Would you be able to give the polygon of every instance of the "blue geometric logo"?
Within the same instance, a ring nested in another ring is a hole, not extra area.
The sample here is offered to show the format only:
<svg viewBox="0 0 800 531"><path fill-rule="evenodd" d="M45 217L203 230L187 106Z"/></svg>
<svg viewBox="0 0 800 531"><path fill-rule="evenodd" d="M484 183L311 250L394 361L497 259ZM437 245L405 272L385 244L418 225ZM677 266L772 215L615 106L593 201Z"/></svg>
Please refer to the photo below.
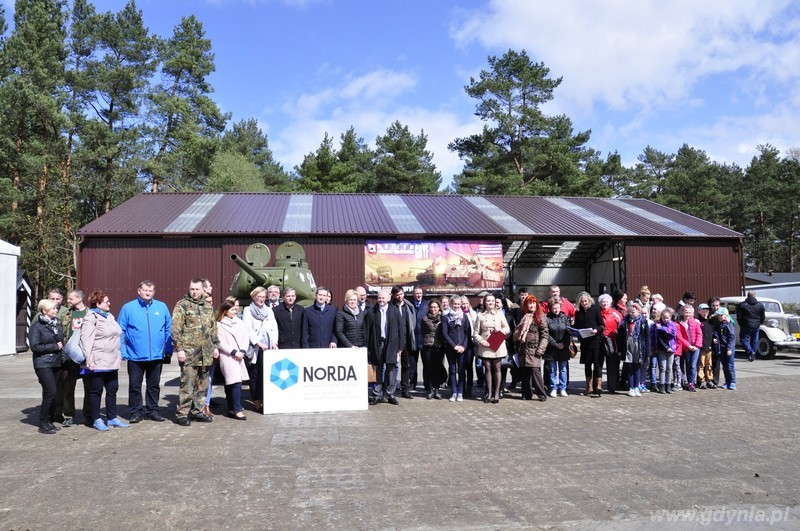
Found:
<svg viewBox="0 0 800 531"><path fill-rule="evenodd" d="M299 367L286 357L284 359L277 362L272 365L270 373L270 381L282 390L285 390L298 382L299 372Z"/></svg>

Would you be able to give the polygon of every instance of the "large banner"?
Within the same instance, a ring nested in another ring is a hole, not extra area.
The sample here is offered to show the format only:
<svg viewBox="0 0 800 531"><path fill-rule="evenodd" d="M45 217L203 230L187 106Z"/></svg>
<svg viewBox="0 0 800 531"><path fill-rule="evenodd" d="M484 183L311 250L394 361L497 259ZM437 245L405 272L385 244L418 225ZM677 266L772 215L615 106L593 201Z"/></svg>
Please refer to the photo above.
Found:
<svg viewBox="0 0 800 531"><path fill-rule="evenodd" d="M368 387L367 354L366 348L342 348L340 349L301 349L269 350L263 353L264 373L263 406L264 414L352 410L366 410L368 406Z"/></svg>
<svg viewBox="0 0 800 531"><path fill-rule="evenodd" d="M459 242L402 241L367 241L365 247L365 281L370 291L375 292L384 287L391 287L396 285L421 287L428 294L474 294L483 290L500 289L503 285L503 252L501 243L489 241Z"/></svg>

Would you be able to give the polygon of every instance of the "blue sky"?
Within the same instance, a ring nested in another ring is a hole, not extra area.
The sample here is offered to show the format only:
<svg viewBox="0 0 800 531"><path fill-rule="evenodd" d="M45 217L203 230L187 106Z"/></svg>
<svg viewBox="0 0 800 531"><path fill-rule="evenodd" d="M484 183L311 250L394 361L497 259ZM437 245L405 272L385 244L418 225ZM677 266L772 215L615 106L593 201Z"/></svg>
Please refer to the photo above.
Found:
<svg viewBox="0 0 800 531"><path fill-rule="evenodd" d="M396 119L407 125L416 133L423 129L446 184L462 168L457 156L446 149L450 140L479 131L483 125L474 117L475 101L465 95L463 87L487 65L487 56L525 49L534 60L543 62L562 83L545 112L570 116L577 130L592 129L590 145L604 154L618 150L626 165L632 165L647 145L673 154L683 143L705 150L713 160L747 165L760 144L772 144L783 152L800 144L800 3L785 0L669 0L616 0L539 2L523 0L462 1L428 0L381 1L377 0L138 0L150 30L167 38L183 16L193 14L202 22L215 52L217 70L211 78L217 103L237 120L255 117L267 134L276 159L289 169L301 162L303 155L317 149L326 131L336 139L351 125L370 145ZM120 10L123 0L94 0L97 10Z"/></svg>

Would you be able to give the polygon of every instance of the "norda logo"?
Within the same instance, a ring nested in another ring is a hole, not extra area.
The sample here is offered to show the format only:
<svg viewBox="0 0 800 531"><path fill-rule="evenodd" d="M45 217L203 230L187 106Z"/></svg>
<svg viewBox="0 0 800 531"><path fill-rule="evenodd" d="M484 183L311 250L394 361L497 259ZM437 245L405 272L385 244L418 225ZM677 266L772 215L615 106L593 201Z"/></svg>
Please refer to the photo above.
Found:
<svg viewBox="0 0 800 531"><path fill-rule="evenodd" d="M315 367L311 366L303 368L303 382L326 381L344 381L357 380L353 365L347 366L335 366Z"/></svg>

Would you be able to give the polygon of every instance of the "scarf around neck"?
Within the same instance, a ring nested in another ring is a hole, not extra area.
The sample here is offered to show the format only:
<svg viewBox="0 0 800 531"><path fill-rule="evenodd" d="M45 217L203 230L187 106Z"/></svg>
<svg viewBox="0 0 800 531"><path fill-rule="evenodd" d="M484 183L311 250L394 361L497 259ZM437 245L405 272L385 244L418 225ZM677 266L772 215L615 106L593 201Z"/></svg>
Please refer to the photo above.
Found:
<svg viewBox="0 0 800 531"><path fill-rule="evenodd" d="M513 338L515 342L519 342L524 341L527 334L534 321L534 315L533 311L528 313L524 314L519 324L514 332Z"/></svg>
<svg viewBox="0 0 800 531"><path fill-rule="evenodd" d="M259 321L264 321L268 316L271 309L265 304L260 308L255 304L250 304L250 311L253 318Z"/></svg>

